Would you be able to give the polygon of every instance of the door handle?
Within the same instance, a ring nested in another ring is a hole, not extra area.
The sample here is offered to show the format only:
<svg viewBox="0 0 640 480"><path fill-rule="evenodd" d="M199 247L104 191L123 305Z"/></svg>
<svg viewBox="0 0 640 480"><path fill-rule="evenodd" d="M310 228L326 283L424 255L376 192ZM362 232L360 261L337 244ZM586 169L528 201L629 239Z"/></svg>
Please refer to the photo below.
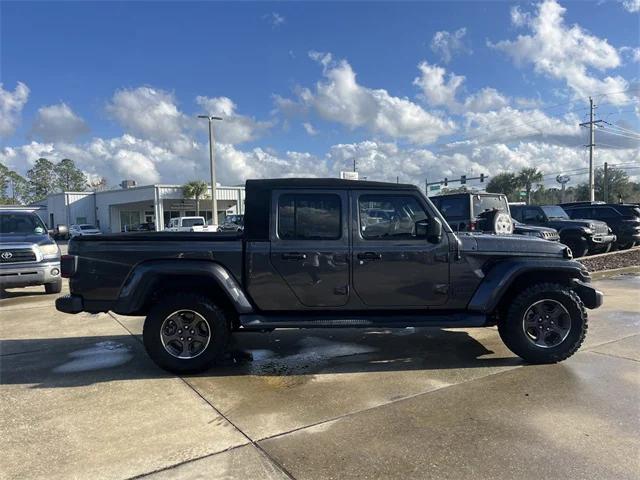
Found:
<svg viewBox="0 0 640 480"><path fill-rule="evenodd" d="M357 258L361 260L378 260L382 258L382 256L380 253L372 252L366 252L362 253L357 253Z"/></svg>
<svg viewBox="0 0 640 480"><path fill-rule="evenodd" d="M288 252L290 253L283 253L280 257L284 260L303 260L307 258L306 254L302 253L292 252Z"/></svg>

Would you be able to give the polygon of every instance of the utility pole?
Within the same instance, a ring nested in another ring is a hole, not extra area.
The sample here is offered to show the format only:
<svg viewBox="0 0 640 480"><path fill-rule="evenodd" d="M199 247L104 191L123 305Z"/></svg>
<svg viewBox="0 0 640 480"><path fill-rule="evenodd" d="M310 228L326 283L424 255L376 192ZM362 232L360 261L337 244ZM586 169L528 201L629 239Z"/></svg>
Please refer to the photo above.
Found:
<svg viewBox="0 0 640 480"><path fill-rule="evenodd" d="M215 120L222 121L221 117L206 115L198 115L198 118L204 118L208 119L209 135L210 159L211 196L212 208L212 219L211 223L213 227L218 224L217 211L216 184L215 161L215 142L213 132L213 121Z"/></svg>
<svg viewBox="0 0 640 480"><path fill-rule="evenodd" d="M578 125L582 127L589 125L589 144L585 146L589 147L589 199L592 203L595 199L594 170L594 161L595 135L595 125L604 122L601 120L594 120L595 107L592 97L589 97L590 107L590 121L581 123Z"/></svg>
<svg viewBox="0 0 640 480"><path fill-rule="evenodd" d="M604 161L603 182L603 199L605 203L608 203L608 189L609 191L608 184L608 163Z"/></svg>

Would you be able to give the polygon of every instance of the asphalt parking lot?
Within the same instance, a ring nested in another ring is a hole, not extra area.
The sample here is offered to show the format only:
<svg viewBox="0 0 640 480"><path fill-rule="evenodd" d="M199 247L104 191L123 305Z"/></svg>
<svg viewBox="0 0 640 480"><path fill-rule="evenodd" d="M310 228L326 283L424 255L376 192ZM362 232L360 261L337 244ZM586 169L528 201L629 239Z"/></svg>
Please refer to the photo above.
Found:
<svg viewBox="0 0 640 480"><path fill-rule="evenodd" d="M527 366L504 348L495 329L439 330L435 329L278 331L269 334L236 334L238 345L253 355L253 361L232 363L196 376L176 377L157 369L147 357L140 342L142 319L105 314L72 316L59 313L53 308L54 295L45 295L40 287L12 291L0 301L0 423L1 479L48 478L124 479L139 476L158 478L318 479L375 478L509 479L516 478L577 478L638 479L640 469L640 275L624 275L595 282L606 295L604 307L590 313L589 333L583 350L561 365Z"/></svg>

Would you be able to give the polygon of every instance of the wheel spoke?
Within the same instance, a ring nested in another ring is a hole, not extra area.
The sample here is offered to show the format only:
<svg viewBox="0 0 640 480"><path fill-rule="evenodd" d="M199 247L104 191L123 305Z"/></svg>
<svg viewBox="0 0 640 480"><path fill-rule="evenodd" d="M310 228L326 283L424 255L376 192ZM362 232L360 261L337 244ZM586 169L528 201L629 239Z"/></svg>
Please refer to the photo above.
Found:
<svg viewBox="0 0 640 480"><path fill-rule="evenodd" d="M543 299L534 303L526 310L522 320L522 324L526 338L533 344L542 348L549 348L557 346L567 338L571 328L571 318L567 310L563 304L556 300L548 299Z"/></svg>
<svg viewBox="0 0 640 480"><path fill-rule="evenodd" d="M160 335L162 343L165 349L170 355L183 359L187 359L194 358L201 354L208 346L211 338L211 332L209 324L205 318L197 312L190 310L181 310L173 313L166 318L161 326Z"/></svg>

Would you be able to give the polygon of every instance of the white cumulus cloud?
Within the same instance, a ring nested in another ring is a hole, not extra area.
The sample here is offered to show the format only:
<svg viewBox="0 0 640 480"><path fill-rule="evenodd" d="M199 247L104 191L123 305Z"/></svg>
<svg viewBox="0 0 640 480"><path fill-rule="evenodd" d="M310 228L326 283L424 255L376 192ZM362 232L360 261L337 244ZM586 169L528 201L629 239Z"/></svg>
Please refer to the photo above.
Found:
<svg viewBox="0 0 640 480"><path fill-rule="evenodd" d="M586 31L578 25L567 25L564 20L565 9L555 0L546 0L538 5L535 13L522 13L517 6L512 11L512 21L515 26L528 28L529 34L520 35L514 40L505 40L489 45L508 54L519 65L532 64L536 72L563 81L577 96L582 97L603 93L625 91L628 87L628 82L620 76L606 76L602 78L597 73L620 67L621 60L617 50L605 40L595 36ZM609 97L613 103L622 104L628 102L628 96L623 93Z"/></svg>
<svg viewBox="0 0 640 480"><path fill-rule="evenodd" d="M273 126L273 122L263 121L258 121L251 117L236 113L237 106L229 97L215 97L197 96L196 103L202 107L207 114L223 117L223 121L216 121L214 125L217 140L224 143L237 144L254 140L258 138L266 132Z"/></svg>
<svg viewBox="0 0 640 480"><path fill-rule="evenodd" d="M38 109L31 131L32 136L38 139L46 142L59 141L72 141L88 132L89 128L85 121L79 116L65 103L60 104L45 106Z"/></svg>
<svg viewBox="0 0 640 480"><path fill-rule="evenodd" d="M314 89L304 88L298 90L298 112L311 110L326 120L339 123L353 129L364 128L373 133L380 134L396 139L404 139L413 143L426 144L433 142L441 136L453 133L456 127L453 121L425 110L420 106L408 99L390 95L386 89L373 89L359 84L356 78L356 74L349 63L344 60L335 62L329 53L311 52L310 57L322 65L324 79L316 83ZM286 99L276 98L276 104L284 106L290 111L294 111L294 104Z"/></svg>
<svg viewBox="0 0 640 480"><path fill-rule="evenodd" d="M13 92L9 90L5 90L0 82L0 137L8 137L13 134L20 120L22 110L28 99L30 90L24 83L18 82L16 87Z"/></svg>
<svg viewBox="0 0 640 480"><path fill-rule="evenodd" d="M471 48L465 43L466 29L463 27L453 32L445 31L439 31L434 34L430 46L433 52L434 52L440 56L443 62L449 63L454 56L459 53L471 53Z"/></svg>

